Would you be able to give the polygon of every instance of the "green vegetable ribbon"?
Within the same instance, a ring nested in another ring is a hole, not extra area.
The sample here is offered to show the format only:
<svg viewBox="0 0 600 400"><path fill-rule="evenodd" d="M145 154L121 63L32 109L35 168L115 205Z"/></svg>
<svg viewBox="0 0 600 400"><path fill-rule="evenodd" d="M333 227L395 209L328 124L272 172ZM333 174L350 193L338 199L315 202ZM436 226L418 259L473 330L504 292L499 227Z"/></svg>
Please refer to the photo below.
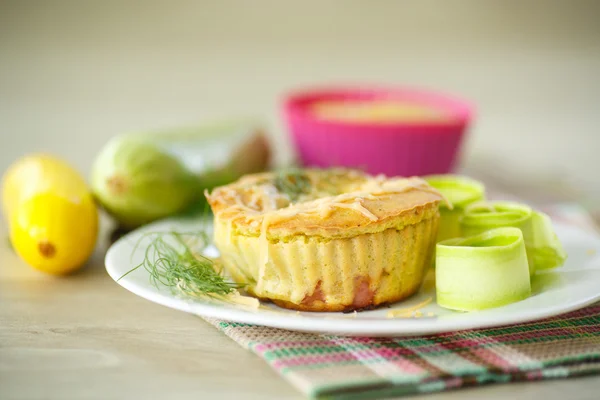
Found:
<svg viewBox="0 0 600 400"><path fill-rule="evenodd" d="M522 230L512 227L503 227L489 230L483 233L467 238L452 238L436 244L436 288L437 302L440 306L454 310L469 311L481 310L501 306L525 299L531 295L531 285L527 258Z"/></svg>
<svg viewBox="0 0 600 400"><path fill-rule="evenodd" d="M461 176L449 174L445 175L433 175L425 177L425 180L433 187L442 193L450 204L450 209L444 202L440 206L440 211L441 219L437 237L438 242L443 240L462 236L460 235L460 219L464 212L464 208L468 205L485 199L485 189L483 184L475 180Z"/></svg>
<svg viewBox="0 0 600 400"><path fill-rule="evenodd" d="M538 270L555 268L563 264L566 259L566 254L561 244L553 230L550 218L545 214L520 203L501 201L488 202L476 202L465 208L464 214L460 219L460 227L461 235L465 237L476 235L494 228L503 227L511 227L518 228L522 231L527 252L530 274L531 276Z"/></svg>

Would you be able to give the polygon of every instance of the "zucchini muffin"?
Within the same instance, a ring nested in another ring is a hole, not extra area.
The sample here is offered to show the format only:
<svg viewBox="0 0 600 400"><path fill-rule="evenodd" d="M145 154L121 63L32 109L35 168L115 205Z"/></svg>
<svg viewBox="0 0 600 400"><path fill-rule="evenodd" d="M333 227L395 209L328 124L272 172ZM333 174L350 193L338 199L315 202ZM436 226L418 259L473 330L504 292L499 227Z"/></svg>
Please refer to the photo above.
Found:
<svg viewBox="0 0 600 400"><path fill-rule="evenodd" d="M420 178L398 178L388 179L383 176L371 176L355 170L341 169L306 169L277 173L264 173L248 175L231 184L219 187L206 195L214 214L214 241L221 254L222 263L236 282L244 284L250 294L286 308L305 311L348 311L367 308L404 299L417 291L431 262L439 220L438 204L443 199L440 193Z"/></svg>

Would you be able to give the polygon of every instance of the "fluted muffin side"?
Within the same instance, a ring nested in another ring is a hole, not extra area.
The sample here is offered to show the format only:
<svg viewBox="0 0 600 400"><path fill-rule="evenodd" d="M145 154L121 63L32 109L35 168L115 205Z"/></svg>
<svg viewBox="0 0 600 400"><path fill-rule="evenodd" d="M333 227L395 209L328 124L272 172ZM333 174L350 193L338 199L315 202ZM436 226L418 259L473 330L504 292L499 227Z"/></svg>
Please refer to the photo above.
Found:
<svg viewBox="0 0 600 400"><path fill-rule="evenodd" d="M249 293L260 298L271 300L282 307L306 311L345 311L372 307L401 300L415 293L419 288L426 272L431 264L439 222L439 214L436 203L422 211L424 217L417 223L404 226L401 218L397 225L379 232L361 234L348 238L325 238L318 236L295 235L281 238L270 238L244 235L237 232L230 220L222 220L216 214L214 235L215 243L220 252L223 265L235 281L245 285Z"/></svg>

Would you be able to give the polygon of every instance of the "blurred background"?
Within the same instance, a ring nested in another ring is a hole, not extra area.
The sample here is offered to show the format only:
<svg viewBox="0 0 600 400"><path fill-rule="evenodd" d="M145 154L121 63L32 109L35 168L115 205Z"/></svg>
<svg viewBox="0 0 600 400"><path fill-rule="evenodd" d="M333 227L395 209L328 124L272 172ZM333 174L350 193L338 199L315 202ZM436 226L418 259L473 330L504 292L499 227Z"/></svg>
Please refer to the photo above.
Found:
<svg viewBox="0 0 600 400"><path fill-rule="evenodd" d="M291 153L279 108L281 97L289 90L320 83L406 84L458 94L476 103L478 114L467 141L461 169L536 190L537 184L576 196L589 204L600 198L600 181L597 177L600 154L600 1L366 1L362 0L244 1L135 1L103 1L0 1L0 172L23 154L42 150L61 155L87 174L96 153L110 137L125 132L185 125L209 118L240 114L260 115L268 121L279 161L287 160Z"/></svg>

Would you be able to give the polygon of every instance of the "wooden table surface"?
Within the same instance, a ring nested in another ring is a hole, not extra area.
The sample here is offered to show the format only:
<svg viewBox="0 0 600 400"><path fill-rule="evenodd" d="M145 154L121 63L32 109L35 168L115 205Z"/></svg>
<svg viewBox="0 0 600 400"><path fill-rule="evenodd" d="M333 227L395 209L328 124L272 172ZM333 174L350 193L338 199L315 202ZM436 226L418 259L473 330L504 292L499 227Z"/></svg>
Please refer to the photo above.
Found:
<svg viewBox="0 0 600 400"><path fill-rule="evenodd" d="M183 399L216 398L255 399L302 399L302 395L267 366L261 359L241 347L198 317L153 304L130 293L113 282L104 269L103 256L107 246L105 242L99 244L97 251L84 269L69 277L57 278L41 274L22 263L8 245L5 225L0 225L2 236L0 248L0 399L138 399L172 398ZM547 400L580 399L597 399L600 391L600 377L589 377L565 380L488 386L414 397L410 399L520 399L543 398Z"/></svg>

